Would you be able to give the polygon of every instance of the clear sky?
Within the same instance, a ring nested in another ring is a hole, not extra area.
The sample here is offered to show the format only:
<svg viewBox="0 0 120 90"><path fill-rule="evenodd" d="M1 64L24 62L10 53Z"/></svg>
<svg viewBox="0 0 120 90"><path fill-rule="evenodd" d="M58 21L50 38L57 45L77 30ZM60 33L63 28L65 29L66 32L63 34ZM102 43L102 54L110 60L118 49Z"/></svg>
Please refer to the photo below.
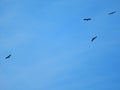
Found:
<svg viewBox="0 0 120 90"><path fill-rule="evenodd" d="M0 90L120 90L120 0L0 0ZM90 41L92 37L96 36L97 34L98 38L93 42ZM10 54L12 54L11 58L6 61L5 57ZM84 18L92 18L92 21L83 21ZM108 15L108 13L116 10L116 13L112 15Z"/></svg>

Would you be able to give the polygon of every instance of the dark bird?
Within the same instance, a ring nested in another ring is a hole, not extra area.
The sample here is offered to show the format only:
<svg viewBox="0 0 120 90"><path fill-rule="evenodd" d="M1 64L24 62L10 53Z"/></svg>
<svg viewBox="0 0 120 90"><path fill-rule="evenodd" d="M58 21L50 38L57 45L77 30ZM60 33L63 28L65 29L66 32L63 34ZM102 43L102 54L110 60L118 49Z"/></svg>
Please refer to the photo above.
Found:
<svg viewBox="0 0 120 90"><path fill-rule="evenodd" d="M92 20L91 18L84 18L83 20L87 21Z"/></svg>
<svg viewBox="0 0 120 90"><path fill-rule="evenodd" d="M108 13L108 15L111 15L117 12L115 11Z"/></svg>
<svg viewBox="0 0 120 90"><path fill-rule="evenodd" d="M98 37L96 36L92 38L91 41L92 42Z"/></svg>
<svg viewBox="0 0 120 90"><path fill-rule="evenodd" d="M9 59L11 56L11 54L10 54L6 57L5 58L5 59Z"/></svg>

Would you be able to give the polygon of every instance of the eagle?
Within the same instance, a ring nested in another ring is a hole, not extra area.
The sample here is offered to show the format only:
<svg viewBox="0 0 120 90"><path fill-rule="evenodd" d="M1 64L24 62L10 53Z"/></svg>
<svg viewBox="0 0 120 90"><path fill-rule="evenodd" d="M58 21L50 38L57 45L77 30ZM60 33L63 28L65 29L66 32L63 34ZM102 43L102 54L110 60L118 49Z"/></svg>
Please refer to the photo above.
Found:
<svg viewBox="0 0 120 90"><path fill-rule="evenodd" d="M93 20L90 18L85 18L82 20L86 21Z"/></svg>
<svg viewBox="0 0 120 90"><path fill-rule="evenodd" d="M5 57L5 59L9 59L11 56L11 54L9 54L9 55Z"/></svg>
<svg viewBox="0 0 120 90"><path fill-rule="evenodd" d="M91 40L92 43L97 37L98 36L94 36Z"/></svg>
<svg viewBox="0 0 120 90"><path fill-rule="evenodd" d="M108 13L108 15L111 15L117 12L115 11Z"/></svg>

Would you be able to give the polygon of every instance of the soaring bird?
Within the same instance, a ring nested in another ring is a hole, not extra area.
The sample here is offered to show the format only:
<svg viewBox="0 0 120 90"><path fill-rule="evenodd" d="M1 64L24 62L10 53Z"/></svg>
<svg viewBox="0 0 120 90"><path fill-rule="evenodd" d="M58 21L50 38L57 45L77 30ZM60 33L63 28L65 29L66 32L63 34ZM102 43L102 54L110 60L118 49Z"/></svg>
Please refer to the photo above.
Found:
<svg viewBox="0 0 120 90"><path fill-rule="evenodd" d="M108 13L108 15L111 15L117 12L115 11Z"/></svg>
<svg viewBox="0 0 120 90"><path fill-rule="evenodd" d="M5 59L9 59L11 56L11 54L10 54L6 57L5 58Z"/></svg>
<svg viewBox="0 0 120 90"><path fill-rule="evenodd" d="M92 43L97 37L98 36L94 36L91 40Z"/></svg>
<svg viewBox="0 0 120 90"><path fill-rule="evenodd" d="M87 21L92 20L91 18L84 18L83 20Z"/></svg>

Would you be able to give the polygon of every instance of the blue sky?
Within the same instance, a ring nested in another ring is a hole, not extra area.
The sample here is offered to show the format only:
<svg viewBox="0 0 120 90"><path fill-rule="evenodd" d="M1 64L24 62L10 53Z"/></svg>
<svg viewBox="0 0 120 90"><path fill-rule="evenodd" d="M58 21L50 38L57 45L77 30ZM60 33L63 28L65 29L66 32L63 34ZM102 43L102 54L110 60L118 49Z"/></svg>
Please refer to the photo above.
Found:
<svg viewBox="0 0 120 90"><path fill-rule="evenodd" d="M119 0L0 0L0 90L120 90L120 44L120 9ZM99 37L92 43L90 42L91 38L96 35ZM9 54L12 54L12 57L8 60L3 59ZM92 20L87 22L82 19L88 17L92 18ZM107 15L108 13L114 11L118 11L113 15Z"/></svg>

